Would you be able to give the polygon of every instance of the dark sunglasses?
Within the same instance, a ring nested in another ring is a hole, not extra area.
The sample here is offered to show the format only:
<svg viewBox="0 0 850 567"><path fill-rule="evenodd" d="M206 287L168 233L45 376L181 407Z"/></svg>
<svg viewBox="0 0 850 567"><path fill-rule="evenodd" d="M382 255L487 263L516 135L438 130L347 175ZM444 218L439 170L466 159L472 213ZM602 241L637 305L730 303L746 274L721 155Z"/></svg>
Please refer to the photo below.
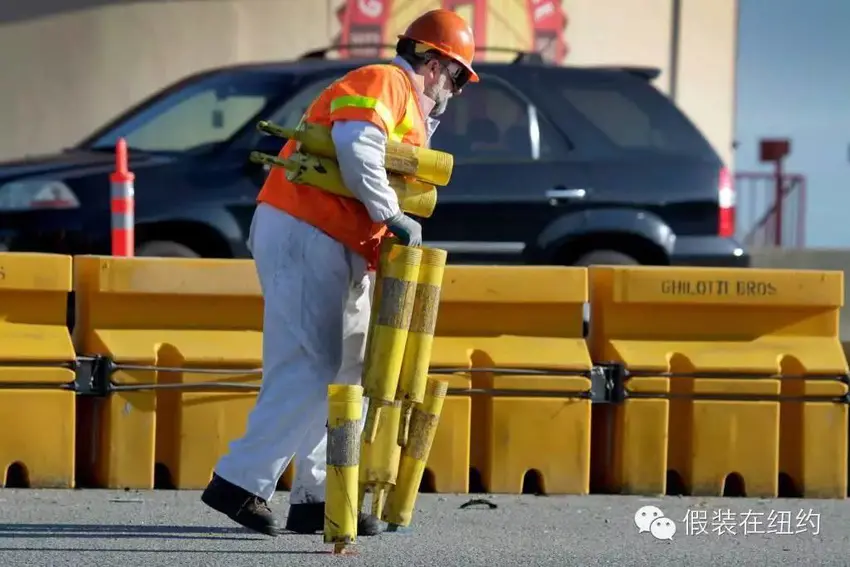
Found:
<svg viewBox="0 0 850 567"><path fill-rule="evenodd" d="M447 73L451 81L455 91L460 91L469 82L471 75L465 67L454 61L448 60L450 61L439 60L439 62L442 67Z"/></svg>

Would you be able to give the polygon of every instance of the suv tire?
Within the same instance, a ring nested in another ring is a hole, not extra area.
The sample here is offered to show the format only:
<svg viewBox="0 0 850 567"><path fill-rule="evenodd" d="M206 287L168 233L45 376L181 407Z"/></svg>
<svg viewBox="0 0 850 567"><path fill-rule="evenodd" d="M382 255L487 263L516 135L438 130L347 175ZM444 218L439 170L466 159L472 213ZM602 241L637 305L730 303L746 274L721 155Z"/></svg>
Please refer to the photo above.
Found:
<svg viewBox="0 0 850 567"><path fill-rule="evenodd" d="M614 250L596 250L585 254L575 261L573 265L578 266L605 265L640 265L640 262L631 256Z"/></svg>
<svg viewBox="0 0 850 567"><path fill-rule="evenodd" d="M150 241L139 246L136 251L136 255L142 257L168 257L191 258L200 258L200 255L185 245L171 241Z"/></svg>

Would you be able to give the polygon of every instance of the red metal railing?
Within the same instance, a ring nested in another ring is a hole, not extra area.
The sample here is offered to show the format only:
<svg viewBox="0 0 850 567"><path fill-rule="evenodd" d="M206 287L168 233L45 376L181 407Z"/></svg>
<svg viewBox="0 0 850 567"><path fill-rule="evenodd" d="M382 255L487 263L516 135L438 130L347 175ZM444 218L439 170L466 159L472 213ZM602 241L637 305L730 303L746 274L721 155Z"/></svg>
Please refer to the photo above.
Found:
<svg viewBox="0 0 850 567"><path fill-rule="evenodd" d="M783 174L778 177L775 173L763 172L737 172L735 178L737 229L737 237L746 247L767 247L804 248L805 230L806 178L801 174Z"/></svg>

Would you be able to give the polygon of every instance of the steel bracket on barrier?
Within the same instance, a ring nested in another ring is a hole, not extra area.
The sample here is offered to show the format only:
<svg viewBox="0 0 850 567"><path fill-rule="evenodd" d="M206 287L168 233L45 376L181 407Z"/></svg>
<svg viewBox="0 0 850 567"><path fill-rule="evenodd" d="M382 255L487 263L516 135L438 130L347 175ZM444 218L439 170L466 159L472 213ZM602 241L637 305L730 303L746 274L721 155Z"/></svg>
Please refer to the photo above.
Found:
<svg viewBox="0 0 850 567"><path fill-rule="evenodd" d="M605 397L603 403L622 403L626 398L628 393L625 387L627 373L625 368L622 364L616 363L605 363L594 366L594 369L598 369L602 374L604 378Z"/></svg>
<svg viewBox="0 0 850 567"><path fill-rule="evenodd" d="M594 403L609 403L613 402L615 383L613 377L609 368L602 366L594 366L591 371L590 375L591 385L591 401Z"/></svg>
<svg viewBox="0 0 850 567"><path fill-rule="evenodd" d="M80 396L95 397L104 397L108 395L111 389L110 376L113 370L113 366L112 361L101 355L94 356L83 356L77 357L74 367L75 373L74 389L76 394Z"/></svg>

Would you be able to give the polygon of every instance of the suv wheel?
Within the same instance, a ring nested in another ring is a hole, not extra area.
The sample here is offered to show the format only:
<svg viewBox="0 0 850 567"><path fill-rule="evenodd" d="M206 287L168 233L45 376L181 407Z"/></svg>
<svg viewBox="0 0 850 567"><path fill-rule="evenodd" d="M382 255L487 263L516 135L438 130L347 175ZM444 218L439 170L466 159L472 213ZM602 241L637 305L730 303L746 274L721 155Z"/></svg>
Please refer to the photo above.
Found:
<svg viewBox="0 0 850 567"><path fill-rule="evenodd" d="M583 255L572 265L579 266L604 265L638 265L641 263L631 256L614 250L596 250Z"/></svg>
<svg viewBox="0 0 850 567"><path fill-rule="evenodd" d="M173 241L151 241L140 245L136 250L136 256L143 257L168 257L191 258L198 258L201 256L191 249L184 245Z"/></svg>

